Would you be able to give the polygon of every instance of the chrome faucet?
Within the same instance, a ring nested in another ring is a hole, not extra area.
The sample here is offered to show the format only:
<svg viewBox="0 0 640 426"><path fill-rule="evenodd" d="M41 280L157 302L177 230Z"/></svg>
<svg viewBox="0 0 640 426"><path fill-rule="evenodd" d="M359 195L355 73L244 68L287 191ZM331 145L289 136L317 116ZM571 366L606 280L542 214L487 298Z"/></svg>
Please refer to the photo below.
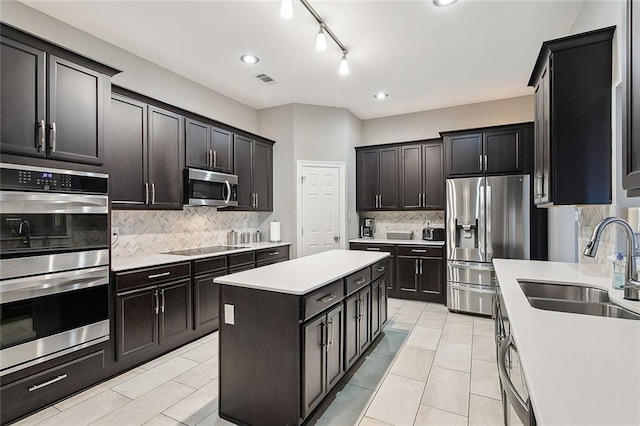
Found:
<svg viewBox="0 0 640 426"><path fill-rule="evenodd" d="M629 224L625 220L615 217L607 217L600 221L596 226L593 232L592 236L584 250L583 255L593 258L596 254L602 233L607 226L613 223L619 225L625 232L627 239L627 258L625 274L624 299L640 301L640 283L638 280L638 270L636 257L638 253L638 247L635 233Z"/></svg>

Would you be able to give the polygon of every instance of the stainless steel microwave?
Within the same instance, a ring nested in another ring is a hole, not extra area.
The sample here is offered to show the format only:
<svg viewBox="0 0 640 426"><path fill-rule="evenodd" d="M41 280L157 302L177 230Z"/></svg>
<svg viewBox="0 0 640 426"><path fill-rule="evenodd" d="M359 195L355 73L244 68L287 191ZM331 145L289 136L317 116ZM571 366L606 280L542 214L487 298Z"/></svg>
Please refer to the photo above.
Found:
<svg viewBox="0 0 640 426"><path fill-rule="evenodd" d="M238 206L237 195L238 176L234 175L189 168L184 170L184 204L195 206L213 206L217 207Z"/></svg>

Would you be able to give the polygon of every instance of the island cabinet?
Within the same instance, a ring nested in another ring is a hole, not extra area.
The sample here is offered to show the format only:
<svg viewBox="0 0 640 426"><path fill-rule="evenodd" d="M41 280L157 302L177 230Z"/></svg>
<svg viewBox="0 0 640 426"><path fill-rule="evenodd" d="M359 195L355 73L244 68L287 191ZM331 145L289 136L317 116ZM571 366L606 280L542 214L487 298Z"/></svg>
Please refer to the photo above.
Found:
<svg viewBox="0 0 640 426"><path fill-rule="evenodd" d="M390 253L390 257L388 257L386 267L387 269L385 283L389 294L392 298L397 292L394 284L395 280L395 262L396 264L395 253L396 250L394 244L389 244L350 242L350 250L358 250L374 252L383 252Z"/></svg>
<svg viewBox="0 0 640 426"><path fill-rule="evenodd" d="M185 343L190 336L192 328L191 265L187 262L153 268L145 268L115 274L116 302L116 360L119 361L141 357L149 357Z"/></svg>
<svg viewBox="0 0 640 426"><path fill-rule="evenodd" d="M611 119L612 57L612 42L615 26L544 42L540 51L528 84L535 89L534 99L535 143L534 189L533 196L536 206L589 204L610 204L612 199L612 142Z"/></svg>
<svg viewBox="0 0 640 426"><path fill-rule="evenodd" d="M239 424L264 425L299 425L308 419L369 345L374 337L380 335L386 319L386 298L387 254L335 250L215 279L220 285L221 322L219 340L219 365L220 375L219 411L221 417Z"/></svg>
<svg viewBox="0 0 640 426"><path fill-rule="evenodd" d="M26 33L5 24L0 24L0 79L2 95L0 99L0 150L4 154L13 154L51 160L58 160L97 165L103 164L105 104L109 100L111 77L119 71L84 57Z"/></svg>

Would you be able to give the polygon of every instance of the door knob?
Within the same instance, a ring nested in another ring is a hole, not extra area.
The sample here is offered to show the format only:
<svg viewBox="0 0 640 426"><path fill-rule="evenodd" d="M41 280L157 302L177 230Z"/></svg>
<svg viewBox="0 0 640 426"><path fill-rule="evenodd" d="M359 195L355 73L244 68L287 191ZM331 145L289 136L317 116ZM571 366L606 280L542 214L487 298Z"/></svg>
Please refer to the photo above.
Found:
<svg viewBox="0 0 640 426"><path fill-rule="evenodd" d="M335 242L337 242L341 239L340 238L339 236L334 236L334 238L333 238Z"/></svg>

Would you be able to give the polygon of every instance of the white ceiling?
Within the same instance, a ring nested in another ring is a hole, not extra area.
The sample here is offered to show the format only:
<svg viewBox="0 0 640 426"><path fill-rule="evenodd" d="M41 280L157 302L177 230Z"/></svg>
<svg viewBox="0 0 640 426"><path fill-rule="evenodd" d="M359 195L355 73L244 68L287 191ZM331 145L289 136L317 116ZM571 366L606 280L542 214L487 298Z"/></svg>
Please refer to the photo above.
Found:
<svg viewBox="0 0 640 426"><path fill-rule="evenodd" d="M302 5L294 0L294 17L288 21L279 16L279 0L247 1L22 1L28 5L196 82L257 109L292 103L300 103L348 108L361 119L366 119L524 95L533 93L526 85L542 42L568 34L586 1L505 0L501 1L463 0L448 8L436 8L431 0L411 1L339 1L309 0L312 5L349 50L350 75L337 74L341 52L329 38L326 52L315 51L315 37L319 26ZM251 52L261 57L258 65L240 63L239 56ZM267 85L253 76L263 72L278 82ZM372 98L379 89L389 93L390 97L382 101Z"/></svg>

